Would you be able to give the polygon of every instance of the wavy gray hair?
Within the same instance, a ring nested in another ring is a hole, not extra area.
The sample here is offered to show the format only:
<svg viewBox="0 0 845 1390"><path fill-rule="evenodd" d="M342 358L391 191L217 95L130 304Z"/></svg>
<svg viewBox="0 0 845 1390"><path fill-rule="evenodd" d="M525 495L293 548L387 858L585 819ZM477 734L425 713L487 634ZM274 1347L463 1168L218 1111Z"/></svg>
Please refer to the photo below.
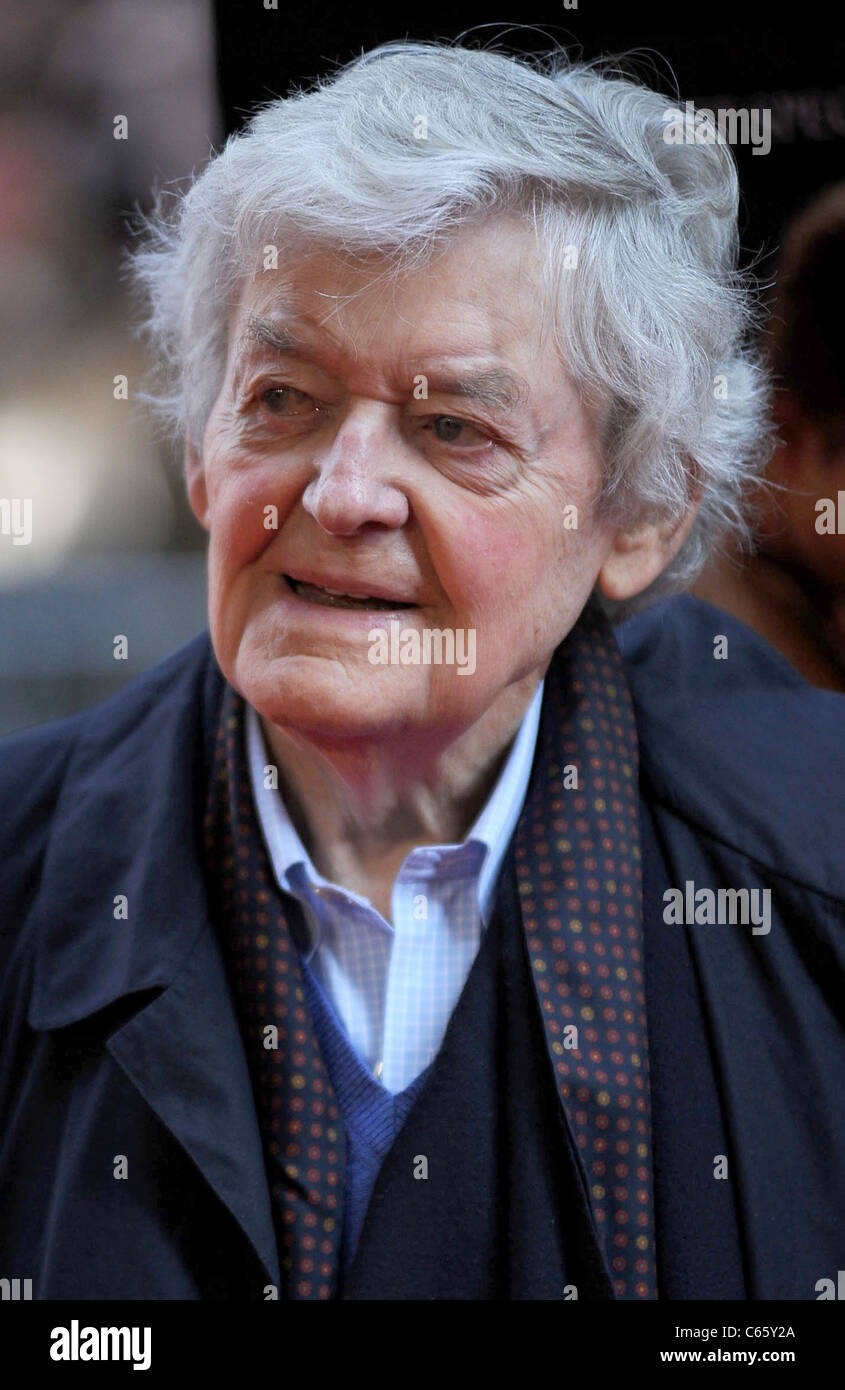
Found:
<svg viewBox="0 0 845 1390"><path fill-rule="evenodd" d="M163 380L152 399L176 435L201 440L225 370L229 308L244 278L262 273L262 248L277 244L281 255L313 242L353 256L379 251L400 271L418 265L460 227L500 212L518 213L533 227L543 253L542 305L551 310L555 343L570 376L597 413L606 476L599 505L619 524L683 516L696 489L701 504L690 534L673 562L645 592L629 603L605 605L616 619L693 580L714 548L728 535L741 546L749 540L747 488L766 464L772 445L766 372L751 339L762 323L752 281L738 271L738 180L732 152L725 144L668 143L664 136L670 100L619 70L614 59L572 63L562 49L533 60L449 44L394 42L366 53L308 91L268 102L183 192L160 193L130 267L149 304L145 324ZM577 268L566 252L577 247Z"/></svg>

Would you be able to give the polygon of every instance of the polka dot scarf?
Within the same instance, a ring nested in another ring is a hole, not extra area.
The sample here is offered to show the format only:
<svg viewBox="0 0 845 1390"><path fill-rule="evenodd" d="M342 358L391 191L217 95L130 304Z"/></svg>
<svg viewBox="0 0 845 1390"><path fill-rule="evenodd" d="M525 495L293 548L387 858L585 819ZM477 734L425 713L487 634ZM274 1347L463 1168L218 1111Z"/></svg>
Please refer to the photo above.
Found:
<svg viewBox="0 0 845 1390"><path fill-rule="evenodd" d="M282 1283L280 1299L325 1300L335 1297L342 1223L344 1140L340 1114L307 1007L298 953L255 816L243 743L244 702L227 683L223 700L205 820L206 862L233 982L263 1141L278 1241Z"/></svg>
<svg viewBox="0 0 845 1390"><path fill-rule="evenodd" d="M638 739L622 658L611 629L599 611L588 606L549 667L534 773L516 834L517 883L529 955L559 1095L583 1165L583 1178L616 1298L636 1300L656 1298L648 1054L643 971L642 904L638 806Z"/></svg>

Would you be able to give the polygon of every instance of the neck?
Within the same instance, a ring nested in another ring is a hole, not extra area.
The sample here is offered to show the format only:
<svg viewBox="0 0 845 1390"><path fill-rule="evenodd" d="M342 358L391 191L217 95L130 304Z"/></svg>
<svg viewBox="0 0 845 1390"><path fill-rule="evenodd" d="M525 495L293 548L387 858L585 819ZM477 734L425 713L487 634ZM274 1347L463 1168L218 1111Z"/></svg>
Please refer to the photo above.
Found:
<svg viewBox="0 0 845 1390"><path fill-rule="evenodd" d="M289 814L317 870L325 877L372 898L384 897L406 855L416 846L461 842L489 796L543 673L536 671L506 690L478 721L444 743L429 732L414 739L314 741L261 719L264 736L279 768L280 786Z"/></svg>

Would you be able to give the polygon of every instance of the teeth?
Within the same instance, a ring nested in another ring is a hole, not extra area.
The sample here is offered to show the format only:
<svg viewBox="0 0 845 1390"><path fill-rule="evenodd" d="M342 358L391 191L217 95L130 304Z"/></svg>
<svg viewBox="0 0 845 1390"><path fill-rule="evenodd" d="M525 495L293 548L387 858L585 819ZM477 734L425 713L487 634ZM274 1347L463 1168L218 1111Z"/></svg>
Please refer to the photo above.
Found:
<svg viewBox="0 0 845 1390"><path fill-rule="evenodd" d="M342 591L337 591L291 579L290 584L298 596L310 602L331 606L347 608L356 608L383 611L391 611L408 605L370 596L351 595Z"/></svg>

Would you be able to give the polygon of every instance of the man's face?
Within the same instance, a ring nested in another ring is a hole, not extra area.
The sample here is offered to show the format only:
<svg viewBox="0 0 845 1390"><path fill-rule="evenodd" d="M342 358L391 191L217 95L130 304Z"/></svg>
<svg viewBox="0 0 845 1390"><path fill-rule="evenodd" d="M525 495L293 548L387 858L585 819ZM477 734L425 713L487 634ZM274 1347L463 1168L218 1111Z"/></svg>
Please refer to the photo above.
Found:
<svg viewBox="0 0 845 1390"><path fill-rule="evenodd" d="M476 721L518 680L543 675L552 652L578 619L613 538L593 512L601 471L590 418L563 368L538 307L539 262L531 233L523 224L502 220L462 233L434 263L391 281L380 258L353 266L326 251L305 256L249 282L232 318L227 369L190 482L191 504L210 533L210 622L216 656L226 677L269 721L308 737L453 737ZM373 664L371 631L405 629L475 632L475 671L462 675L459 664ZM363 597L354 607L335 606L325 588Z"/></svg>

